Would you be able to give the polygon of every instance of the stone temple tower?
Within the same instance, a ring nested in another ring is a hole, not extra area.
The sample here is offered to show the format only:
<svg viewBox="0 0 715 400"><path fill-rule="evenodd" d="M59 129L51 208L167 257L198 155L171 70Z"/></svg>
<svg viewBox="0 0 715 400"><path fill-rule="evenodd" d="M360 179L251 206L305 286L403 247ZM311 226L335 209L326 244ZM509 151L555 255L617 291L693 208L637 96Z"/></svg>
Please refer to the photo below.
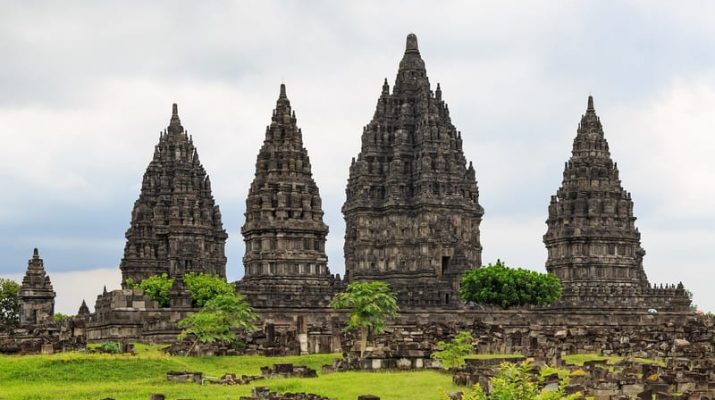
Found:
<svg viewBox="0 0 715 400"><path fill-rule="evenodd" d="M328 226L323 222L323 211L319 190L312 176L310 160L302 139L302 132L297 126L295 113L292 109L283 83L270 125L266 128L265 139L257 157L255 177L251 185L246 202L245 223L242 228L245 244L245 253L244 257L245 275L238 286L240 291L246 295L249 302L256 307L312 307L327 305L333 292L332 287L338 282L329 272L325 247Z"/></svg>
<svg viewBox="0 0 715 400"><path fill-rule="evenodd" d="M53 289L50 279L45 270L43 261L39 256L38 249L34 249L33 256L28 262L28 266L27 271L23 279L19 294L19 298L21 306L20 311L20 326L36 325L51 321L51 318L54 314L54 300L56 295Z"/></svg>
<svg viewBox="0 0 715 400"><path fill-rule="evenodd" d="M189 272L205 273L225 277L226 259L224 249L227 235L223 228L220 211L213 199L209 177L201 164L192 140L181 124L175 103L168 128L160 134L159 143L155 146L154 155L144 175L139 199L134 204L130 227L126 233L126 243L120 267L124 285L129 278L137 282L150 276L166 273L171 277L180 277Z"/></svg>
<svg viewBox="0 0 715 400"><path fill-rule="evenodd" d="M345 203L342 209L346 222L344 253L348 280L380 280L388 282L398 295L401 306L456 306L459 280L465 269L482 265L479 226L484 212L478 201L478 188L472 163L467 164L463 151L461 134L453 124L439 84L432 93L415 34L407 36L406 50L400 63L392 93L385 79L372 121L363 130L361 151L351 163Z"/></svg>
<svg viewBox="0 0 715 400"><path fill-rule="evenodd" d="M589 96L586 112L581 119L573 145L572 156L565 165L562 185L551 199L548 211L547 231L543 239L549 253L546 264L547 271L554 274L561 280L564 289L562 299L565 304L599 307L608 306L659 307L681 305L689 302L682 286L667 286L663 291L649 285L643 266L645 252L641 246L640 234L635 225L631 195L621 185L617 164L613 162L600 120L595 111L593 98Z"/></svg>

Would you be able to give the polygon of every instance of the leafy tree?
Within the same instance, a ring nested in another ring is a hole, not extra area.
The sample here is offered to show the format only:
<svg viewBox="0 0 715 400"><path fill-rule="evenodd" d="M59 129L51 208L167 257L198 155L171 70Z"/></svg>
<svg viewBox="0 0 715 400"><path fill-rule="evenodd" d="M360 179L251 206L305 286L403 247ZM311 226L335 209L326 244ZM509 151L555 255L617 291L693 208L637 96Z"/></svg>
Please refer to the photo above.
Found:
<svg viewBox="0 0 715 400"><path fill-rule="evenodd" d="M582 397L580 393L575 393L570 395L566 395L565 391L568 384L568 378L561 380L558 390L552 391L538 390L538 378L534 377L530 374L531 367L528 363L524 363L519 366L511 363L503 363L500 367L499 371L496 376L490 380L490 390L489 395L485 393L480 385L475 385L472 390L464 393L462 400L575 400Z"/></svg>
<svg viewBox="0 0 715 400"><path fill-rule="evenodd" d="M17 326L19 322L20 303L19 298L20 285L16 282L9 279L0 278L0 326L8 327L8 328Z"/></svg>
<svg viewBox="0 0 715 400"><path fill-rule="evenodd" d="M464 364L464 357L470 354L473 349L472 343L474 339L469 331L460 331L451 342L439 341L436 346L442 350L432 353L432 358L439 360L445 369L449 369L459 367Z"/></svg>
<svg viewBox="0 0 715 400"><path fill-rule="evenodd" d="M148 277L137 284L131 278L126 281L127 288L139 288L143 290L143 292L153 300L159 302L160 307L170 307L170 298L169 293L174 281L168 278L167 274L165 273L159 276L156 275Z"/></svg>
<svg viewBox="0 0 715 400"><path fill-rule="evenodd" d="M188 289L191 293L194 305L198 307L202 307L210 300L220 295L236 293L235 286L227 282L221 277L205 274L188 273L184 277L184 281Z"/></svg>
<svg viewBox="0 0 715 400"><path fill-rule="evenodd" d="M347 309L351 311L345 330L350 331L359 329L361 334L360 357L362 357L366 348L369 329L373 329L375 333L383 332L386 319L396 316L399 309L395 295L391 290L388 284L380 281L356 282L350 283L344 292L336 294L331 303L333 309Z"/></svg>
<svg viewBox="0 0 715 400"><path fill-rule="evenodd" d="M505 308L530 304L539 305L552 304L561 297L561 284L558 278L552 274L545 274L520 268L509 268L500 261L480 268L469 269L462 278L460 292L461 299L478 303L498 305Z"/></svg>
<svg viewBox="0 0 715 400"><path fill-rule="evenodd" d="M242 330L249 332L255 331L258 318L251 307L245 301L242 295L235 293L221 294L206 302L201 310L179 321L178 325L182 330L177 340L184 340L188 335L193 335L195 339L189 351L190 354L198 342L211 343L219 341L235 343L237 339L236 330Z"/></svg>

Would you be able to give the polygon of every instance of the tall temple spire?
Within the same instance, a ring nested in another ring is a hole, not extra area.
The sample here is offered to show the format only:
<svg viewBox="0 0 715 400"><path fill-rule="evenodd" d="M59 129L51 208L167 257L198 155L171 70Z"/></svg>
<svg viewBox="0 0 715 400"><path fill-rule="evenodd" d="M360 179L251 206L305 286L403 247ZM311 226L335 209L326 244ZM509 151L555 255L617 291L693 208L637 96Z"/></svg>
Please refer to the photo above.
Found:
<svg viewBox="0 0 715 400"><path fill-rule="evenodd" d="M433 94L414 33L407 36L405 52L400 63L392 93L390 93L385 82L372 121L363 129L361 151L351 165L343 212L346 222L345 251L346 273L349 280L385 280L392 285L402 305L456 305L460 276L466 268L481 266L481 248L479 230L483 210L478 201L478 191L474 169L468 166L462 148L462 138L450 119L440 86Z"/></svg>
<svg viewBox="0 0 715 400"><path fill-rule="evenodd" d="M586 112L582 117L573 143L572 156L565 165L562 185L551 199L548 211L547 232L544 236L544 242L548 250L547 269L561 280L564 287L563 304L602 307L608 303L629 303L631 307L644 307L633 298L642 299L649 285L643 266L645 252L641 246L640 234L634 223L633 204L630 193L622 187L617 166L612 160L600 120L595 111L593 97L589 95ZM655 307L656 302L651 299L650 308Z"/></svg>
<svg viewBox="0 0 715 400"><path fill-rule="evenodd" d="M549 209L548 230L543 239L550 250L547 268L566 283L579 280L591 280L598 277L602 280L625 281L637 285L648 285L642 265L642 257L645 253L640 246L640 235L634 224L633 205L630 194L622 188L615 164L612 160L600 120L595 112L593 97L589 95L586 112L582 117L574 140L571 158L566 164L562 186L552 200ZM582 258L588 254L605 256L601 258ZM591 260L598 260L593 265Z"/></svg>
<svg viewBox="0 0 715 400"><path fill-rule="evenodd" d="M325 246L328 227L323 221L322 203L318 188L312 176L310 160L302 140L302 134L287 96L285 85L281 84L279 96L269 125L266 129L265 139L257 157L255 177L250 187L246 203L246 218L242 231L246 245L244 259L245 275L238 285L239 290L246 295L248 301L255 307L270 305L277 306L328 306L333 279L328 270ZM306 301L309 295L322 292L325 296Z"/></svg>
<svg viewBox="0 0 715 400"><path fill-rule="evenodd" d="M153 157L144 175L140 195L134 205L123 258L120 266L123 278L122 284L126 286L127 278L137 282L150 276L165 273L172 277L181 276L188 272L200 272L225 277L226 258L224 252L226 234L223 228L220 211L213 198L207 173L199 161L197 152L192 140L186 133L179 119L177 105L173 103L171 117L166 136L161 134L159 142L155 147Z"/></svg>

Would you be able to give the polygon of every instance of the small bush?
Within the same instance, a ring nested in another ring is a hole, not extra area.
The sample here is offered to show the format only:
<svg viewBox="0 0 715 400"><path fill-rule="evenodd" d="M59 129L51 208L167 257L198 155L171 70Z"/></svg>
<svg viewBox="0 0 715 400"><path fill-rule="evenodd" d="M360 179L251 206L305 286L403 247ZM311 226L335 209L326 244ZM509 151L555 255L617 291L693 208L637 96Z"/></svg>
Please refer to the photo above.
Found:
<svg viewBox="0 0 715 400"><path fill-rule="evenodd" d="M451 342L439 341L436 346L442 350L433 353L432 358L439 360L445 370L459 367L463 365L465 356L469 355L473 351L472 341L474 340L470 332L466 331L460 331Z"/></svg>
<svg viewBox="0 0 715 400"><path fill-rule="evenodd" d="M138 284L134 283L131 279L127 279L125 284L130 288L141 288L147 296L159 303L160 307L170 307L170 298L169 293L174 281L168 277L166 273L159 276L151 276L143 280Z"/></svg>
<svg viewBox="0 0 715 400"><path fill-rule="evenodd" d="M108 342L103 342L98 348L99 351L106 353L112 354L116 354L120 352L120 345L118 342L110 341L106 341Z"/></svg>
<svg viewBox="0 0 715 400"><path fill-rule="evenodd" d="M496 376L490 379L490 391L487 395L479 385L475 385L472 390L466 392L461 399L466 400L575 400L582 397L580 393L568 395L565 392L568 385L568 379L562 379L558 390L554 391L546 391L538 389L538 383L535 377L531 376L530 371L531 367L528 363L524 363L518 366L511 363L505 363L500 366L499 371Z"/></svg>
<svg viewBox="0 0 715 400"><path fill-rule="evenodd" d="M53 319L58 322L60 322L72 318L73 316L60 313L56 313L53 315Z"/></svg>

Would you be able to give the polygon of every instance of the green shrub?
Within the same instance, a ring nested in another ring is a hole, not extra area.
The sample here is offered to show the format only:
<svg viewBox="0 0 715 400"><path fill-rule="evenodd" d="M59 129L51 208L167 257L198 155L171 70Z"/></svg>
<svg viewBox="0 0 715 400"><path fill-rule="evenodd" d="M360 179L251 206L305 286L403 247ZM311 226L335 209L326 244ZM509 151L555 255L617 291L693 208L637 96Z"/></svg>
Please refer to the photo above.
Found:
<svg viewBox="0 0 715 400"><path fill-rule="evenodd" d="M110 341L106 341L108 342L103 342L98 348L98 350L105 353L116 354L120 352L120 345L118 342Z"/></svg>
<svg viewBox="0 0 715 400"><path fill-rule="evenodd" d="M475 385L472 389L463 394L462 400L571 400L575 400L581 398L581 393L566 395L565 391L568 384L568 378L562 379L558 390L552 391L539 391L538 386L537 378L532 376L529 371L531 367L528 363L524 363L519 366L511 363L505 363L500 366L499 371L496 376L490 379L490 391L488 396L479 385Z"/></svg>
<svg viewBox="0 0 715 400"><path fill-rule="evenodd" d="M66 320L67 320L73 317L72 315L69 315L61 313L56 313L53 315L53 319L58 322L60 322Z"/></svg>
<svg viewBox="0 0 715 400"><path fill-rule="evenodd" d="M552 274L545 274L520 268L509 268L500 261L480 268L469 269L464 275L461 282L460 295L463 300L483 304L497 305L506 308L525 305L543 305L552 304L561 297L561 284L558 278Z"/></svg>
<svg viewBox="0 0 715 400"><path fill-rule="evenodd" d="M138 284L134 283L132 279L128 279L125 283L129 288L141 288L145 294L153 300L157 301L161 307L170 307L170 297L169 293L174 281L168 278L167 274L164 273L159 276L151 276L143 280Z"/></svg>
<svg viewBox="0 0 715 400"><path fill-rule="evenodd" d="M460 331L451 342L439 341L436 346L442 350L431 353L433 358L439 360L445 369L450 369L459 367L463 365L465 356L470 355L473 349L472 342L474 340L470 332L466 331Z"/></svg>
<svg viewBox="0 0 715 400"><path fill-rule="evenodd" d="M191 292L194 306L198 307L202 307L210 300L220 295L232 294L235 293L235 286L232 284L227 282L221 277L205 274L188 273L184 277L184 281L188 290Z"/></svg>

